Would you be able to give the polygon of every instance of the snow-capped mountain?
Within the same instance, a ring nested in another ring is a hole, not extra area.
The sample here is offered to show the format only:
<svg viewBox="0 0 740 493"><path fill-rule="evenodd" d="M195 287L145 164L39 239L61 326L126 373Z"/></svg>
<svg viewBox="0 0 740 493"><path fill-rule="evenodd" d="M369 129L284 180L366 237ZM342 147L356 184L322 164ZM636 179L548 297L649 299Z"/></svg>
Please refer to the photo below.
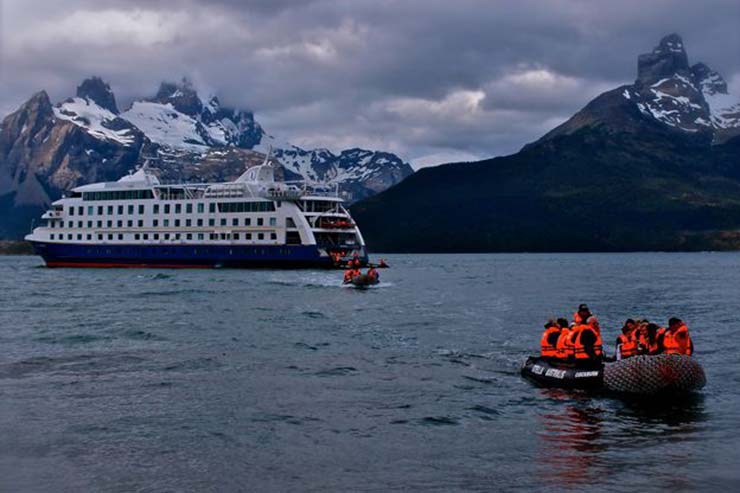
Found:
<svg viewBox="0 0 740 493"><path fill-rule="evenodd" d="M267 134L249 111L224 107L215 96L203 100L187 80L177 83L162 83L154 97L134 101L126 111L120 111L110 86L99 77L91 77L78 86L76 96L53 105L45 91L41 91L4 119L0 128L0 238L17 236L26 229L31 218L67 189L84 183L116 179L147 160L167 180L213 181L233 179L243 172L244 167L260 163L269 147L273 150L272 159L280 164L284 178L328 182L337 185L350 201L362 199L386 189L413 173L411 166L393 154L359 149L349 149L336 154L324 149L307 150L285 143Z"/></svg>
<svg viewBox="0 0 740 493"><path fill-rule="evenodd" d="M570 134L581 128L597 123L603 124L615 131L637 131L644 123L659 123L667 130L706 136L716 143L721 143L736 135L740 135L740 98L729 94L727 84L721 75L703 63L690 64L680 35L672 34L664 37L652 52L638 56L638 75L634 84L620 87L599 96L569 120L546 135L541 140L551 139L557 136Z"/></svg>

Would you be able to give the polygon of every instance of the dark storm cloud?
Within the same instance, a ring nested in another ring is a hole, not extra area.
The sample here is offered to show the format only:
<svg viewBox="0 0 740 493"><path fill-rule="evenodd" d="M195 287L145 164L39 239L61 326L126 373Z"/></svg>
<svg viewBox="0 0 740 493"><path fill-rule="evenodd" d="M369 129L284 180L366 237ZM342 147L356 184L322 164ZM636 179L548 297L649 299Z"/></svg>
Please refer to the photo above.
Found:
<svg viewBox="0 0 740 493"><path fill-rule="evenodd" d="M723 74L733 88L740 91L740 2L729 0L709 2L654 0L650 2L625 0L619 2L521 0L517 2L402 0L307 1L269 0L244 1L82 0L59 2L7 0L2 4L2 92L0 108L9 112L37 89L46 88L54 100L70 95L83 77L97 73L110 81L120 101L153 93L160 80L189 76L202 91L217 93L225 102L251 108L270 133L300 144L335 148L358 145L394 150L409 160L428 155L487 156L514 151L568 117L601 91L634 80L637 55L652 49L662 35L675 31L683 35L691 61L704 61Z"/></svg>

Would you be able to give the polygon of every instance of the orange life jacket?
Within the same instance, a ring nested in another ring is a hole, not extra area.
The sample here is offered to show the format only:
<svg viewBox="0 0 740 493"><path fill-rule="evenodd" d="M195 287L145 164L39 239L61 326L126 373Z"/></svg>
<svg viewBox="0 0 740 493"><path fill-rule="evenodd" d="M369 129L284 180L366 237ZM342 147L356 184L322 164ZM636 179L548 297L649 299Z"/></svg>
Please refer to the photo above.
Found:
<svg viewBox="0 0 740 493"><path fill-rule="evenodd" d="M659 328L656 332L654 341L650 342L648 335L646 331L641 331L636 341L645 349L641 352L644 354L648 354L653 355L661 353L663 351L663 347L661 345L661 335L665 334L666 328Z"/></svg>
<svg viewBox="0 0 740 493"><path fill-rule="evenodd" d="M577 325L584 323L585 323L585 321L580 315L578 311L575 311L573 315L573 323Z"/></svg>
<svg viewBox="0 0 740 493"><path fill-rule="evenodd" d="M588 325L581 324L574 327L573 334L571 337L574 349L574 355L576 359L590 359L591 357L586 350L586 346L582 342L582 338L583 334L589 331L594 334L595 340L593 346L593 351L596 357L602 356L603 352L602 342L600 332Z"/></svg>
<svg viewBox="0 0 740 493"><path fill-rule="evenodd" d="M353 277L353 272L351 269L347 269L344 273L344 281L347 282L351 281Z"/></svg>
<svg viewBox="0 0 740 493"><path fill-rule="evenodd" d="M666 330L663 341L664 351L667 354L675 354L692 355L692 345L687 326L685 324L681 324L675 331L670 330Z"/></svg>
<svg viewBox="0 0 740 493"><path fill-rule="evenodd" d="M572 332L570 328L562 328L556 346L556 357L560 359L568 359L574 357L574 350L573 345L571 339L571 332Z"/></svg>
<svg viewBox="0 0 740 493"><path fill-rule="evenodd" d="M547 327L543 333L541 340L541 357L550 357L554 358L558 357L557 344L557 339L554 344L550 344L550 339L555 333L560 334L561 330L559 326L551 326Z"/></svg>
<svg viewBox="0 0 740 493"><path fill-rule="evenodd" d="M620 334L617 339L618 340L620 355L622 359L630 357L638 354L638 343L634 336L634 332L627 335L623 334Z"/></svg>

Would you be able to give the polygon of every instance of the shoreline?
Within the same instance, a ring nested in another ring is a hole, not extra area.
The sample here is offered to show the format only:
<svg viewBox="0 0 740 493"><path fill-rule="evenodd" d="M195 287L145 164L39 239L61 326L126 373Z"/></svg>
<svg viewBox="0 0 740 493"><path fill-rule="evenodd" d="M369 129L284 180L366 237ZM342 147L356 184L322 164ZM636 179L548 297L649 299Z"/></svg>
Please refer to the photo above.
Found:
<svg viewBox="0 0 740 493"><path fill-rule="evenodd" d="M0 255L8 256L17 255L33 255L33 250L31 244L25 241L21 240L11 241L13 240L0 240Z"/></svg>

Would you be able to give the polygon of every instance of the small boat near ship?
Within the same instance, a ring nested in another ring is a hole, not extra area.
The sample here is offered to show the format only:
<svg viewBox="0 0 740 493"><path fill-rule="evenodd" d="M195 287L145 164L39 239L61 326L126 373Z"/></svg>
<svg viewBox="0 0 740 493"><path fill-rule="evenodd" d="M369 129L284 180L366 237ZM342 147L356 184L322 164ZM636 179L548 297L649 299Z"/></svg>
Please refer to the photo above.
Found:
<svg viewBox="0 0 740 493"><path fill-rule="evenodd" d="M379 280L377 276L373 276L366 274L363 274L356 276L351 279L350 284L358 288L366 288L375 285L379 284Z"/></svg>

